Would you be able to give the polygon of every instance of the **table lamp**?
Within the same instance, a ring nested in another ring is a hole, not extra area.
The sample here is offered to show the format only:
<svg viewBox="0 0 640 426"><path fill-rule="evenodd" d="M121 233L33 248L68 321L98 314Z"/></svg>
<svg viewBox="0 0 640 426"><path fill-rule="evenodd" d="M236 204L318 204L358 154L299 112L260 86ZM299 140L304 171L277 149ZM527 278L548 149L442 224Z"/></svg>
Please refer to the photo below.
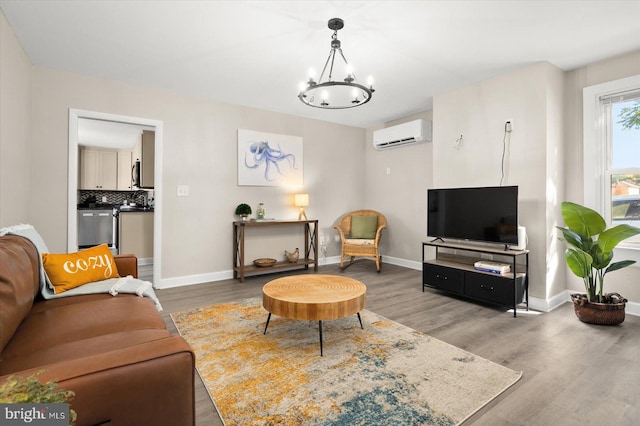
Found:
<svg viewBox="0 0 640 426"><path fill-rule="evenodd" d="M308 206L309 204L309 195L307 194L295 194L294 199L294 204L296 207L300 207L300 210L298 220L302 220L302 216L306 220L308 220L307 216L305 212L304 207Z"/></svg>

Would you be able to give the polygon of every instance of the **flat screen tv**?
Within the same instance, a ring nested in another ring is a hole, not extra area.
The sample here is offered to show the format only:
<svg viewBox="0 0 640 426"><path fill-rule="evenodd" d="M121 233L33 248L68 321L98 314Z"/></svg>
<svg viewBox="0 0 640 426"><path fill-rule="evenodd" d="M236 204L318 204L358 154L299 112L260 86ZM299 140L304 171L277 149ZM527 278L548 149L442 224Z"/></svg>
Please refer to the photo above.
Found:
<svg viewBox="0 0 640 426"><path fill-rule="evenodd" d="M427 196L427 234L432 237L442 239L453 239L466 240L514 245L518 245L518 186L513 186L493 187L458 188L444 189L429 189Z"/></svg>

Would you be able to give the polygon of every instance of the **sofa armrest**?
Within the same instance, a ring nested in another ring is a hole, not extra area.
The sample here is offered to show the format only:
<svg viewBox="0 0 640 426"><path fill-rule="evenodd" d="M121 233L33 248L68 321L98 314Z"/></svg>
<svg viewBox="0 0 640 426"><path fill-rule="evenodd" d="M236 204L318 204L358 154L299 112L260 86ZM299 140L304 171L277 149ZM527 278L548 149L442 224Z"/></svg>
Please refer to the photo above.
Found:
<svg viewBox="0 0 640 426"><path fill-rule="evenodd" d="M138 270L137 257L132 254L121 254L113 256L120 276L125 277L129 275L133 276L134 278L138 278Z"/></svg>
<svg viewBox="0 0 640 426"><path fill-rule="evenodd" d="M70 404L77 414L77 425L93 425L109 421L115 425L124 424L195 425L195 354L181 336L171 336L166 338L100 354L57 362L28 371L16 372L16 375L27 376L39 370L44 370L38 377L43 382L55 380L59 388L73 391L76 395Z"/></svg>

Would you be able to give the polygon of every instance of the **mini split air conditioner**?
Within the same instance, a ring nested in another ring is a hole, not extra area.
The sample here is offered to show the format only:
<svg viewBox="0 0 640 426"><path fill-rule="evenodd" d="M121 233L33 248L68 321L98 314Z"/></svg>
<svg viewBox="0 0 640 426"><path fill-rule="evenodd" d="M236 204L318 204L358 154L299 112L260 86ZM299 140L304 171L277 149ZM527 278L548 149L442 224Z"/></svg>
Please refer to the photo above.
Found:
<svg viewBox="0 0 640 426"><path fill-rule="evenodd" d="M373 145L375 149L380 150L388 149L423 142L430 142L432 139L432 122L421 119L416 120L374 131L373 134Z"/></svg>

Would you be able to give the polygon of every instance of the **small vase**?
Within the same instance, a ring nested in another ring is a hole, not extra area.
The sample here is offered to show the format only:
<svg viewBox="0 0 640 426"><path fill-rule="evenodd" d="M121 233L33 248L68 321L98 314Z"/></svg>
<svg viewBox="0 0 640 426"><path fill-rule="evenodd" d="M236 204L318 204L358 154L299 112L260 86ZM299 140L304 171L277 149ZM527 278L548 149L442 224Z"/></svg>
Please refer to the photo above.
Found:
<svg viewBox="0 0 640 426"><path fill-rule="evenodd" d="M259 203L259 205L257 209L257 219L264 219L265 217L265 210L264 203Z"/></svg>

